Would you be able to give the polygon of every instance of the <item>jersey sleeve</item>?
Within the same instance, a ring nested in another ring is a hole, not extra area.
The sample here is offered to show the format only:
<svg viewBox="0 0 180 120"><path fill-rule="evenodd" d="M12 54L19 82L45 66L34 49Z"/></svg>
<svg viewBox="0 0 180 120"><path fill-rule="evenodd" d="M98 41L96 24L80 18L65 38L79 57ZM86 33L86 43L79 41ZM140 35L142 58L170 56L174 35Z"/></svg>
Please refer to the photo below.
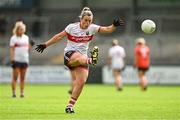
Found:
<svg viewBox="0 0 180 120"><path fill-rule="evenodd" d="M67 27L66 25L65 32L69 34L70 33L70 29L72 25L73 24L69 24Z"/></svg>
<svg viewBox="0 0 180 120"><path fill-rule="evenodd" d="M91 30L92 34L94 34L98 32L100 28L100 26L95 24L91 24Z"/></svg>
<svg viewBox="0 0 180 120"><path fill-rule="evenodd" d="M10 46L15 46L15 41L14 37L11 37L10 42Z"/></svg>

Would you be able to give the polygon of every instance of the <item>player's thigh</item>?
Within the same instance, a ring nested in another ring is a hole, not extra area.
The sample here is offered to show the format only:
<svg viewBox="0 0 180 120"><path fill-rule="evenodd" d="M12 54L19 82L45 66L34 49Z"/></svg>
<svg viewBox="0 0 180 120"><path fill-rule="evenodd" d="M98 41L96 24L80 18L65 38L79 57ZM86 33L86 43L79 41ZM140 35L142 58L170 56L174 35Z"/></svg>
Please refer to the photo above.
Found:
<svg viewBox="0 0 180 120"><path fill-rule="evenodd" d="M119 76L121 72L121 70L119 69L113 69L113 75L115 76Z"/></svg>
<svg viewBox="0 0 180 120"><path fill-rule="evenodd" d="M142 70L138 70L138 73L139 77L143 77L144 76L146 71Z"/></svg>
<svg viewBox="0 0 180 120"><path fill-rule="evenodd" d="M20 71L18 67L17 67L13 69L12 72L13 76L12 74L13 78L13 79L17 79L18 76Z"/></svg>
<svg viewBox="0 0 180 120"><path fill-rule="evenodd" d="M20 75L21 81L23 79L24 80L26 74L27 68L28 67L23 67L25 68L20 68Z"/></svg>
<svg viewBox="0 0 180 120"><path fill-rule="evenodd" d="M69 63L67 63L71 66L76 66L81 65L83 61L87 59L87 57L78 52L75 52L70 58Z"/></svg>

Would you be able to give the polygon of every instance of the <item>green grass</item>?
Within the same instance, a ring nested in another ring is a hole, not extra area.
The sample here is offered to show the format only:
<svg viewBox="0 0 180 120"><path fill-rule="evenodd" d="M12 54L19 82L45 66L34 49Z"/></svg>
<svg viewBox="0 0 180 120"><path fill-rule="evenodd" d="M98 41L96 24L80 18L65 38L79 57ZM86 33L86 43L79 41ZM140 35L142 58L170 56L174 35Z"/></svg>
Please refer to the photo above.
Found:
<svg viewBox="0 0 180 120"><path fill-rule="evenodd" d="M23 120L85 120L130 120L135 120L144 119L149 120L153 119L176 120L180 119L180 86L150 86L146 92L140 90L139 86L124 86L124 90L121 92L116 91L114 85L86 85L78 101L75 106L75 114L66 114L64 111L66 105L70 97L67 92L69 88L69 85L26 85L25 92L25 98L19 98L19 94L17 94L17 98L11 98L11 90L10 85L4 84L0 86L1 93L0 96L0 120ZM17 92L19 93L19 89Z"/></svg>

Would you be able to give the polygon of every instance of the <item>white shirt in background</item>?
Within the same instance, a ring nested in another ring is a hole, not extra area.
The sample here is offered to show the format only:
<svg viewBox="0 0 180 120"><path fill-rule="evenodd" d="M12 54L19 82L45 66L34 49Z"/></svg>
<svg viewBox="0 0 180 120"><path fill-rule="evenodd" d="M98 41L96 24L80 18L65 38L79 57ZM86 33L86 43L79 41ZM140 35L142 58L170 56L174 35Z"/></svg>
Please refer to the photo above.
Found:
<svg viewBox="0 0 180 120"><path fill-rule="evenodd" d="M111 65L112 69L122 69L123 68L125 64L124 63L124 59L126 55L125 52L124 48L118 45L114 46L109 49L109 56L111 59Z"/></svg>
<svg viewBox="0 0 180 120"><path fill-rule="evenodd" d="M29 37L27 35L23 34L21 37L14 35L11 37L10 42L10 46L14 46L15 47L14 50L14 61L20 62L24 62L29 63Z"/></svg>

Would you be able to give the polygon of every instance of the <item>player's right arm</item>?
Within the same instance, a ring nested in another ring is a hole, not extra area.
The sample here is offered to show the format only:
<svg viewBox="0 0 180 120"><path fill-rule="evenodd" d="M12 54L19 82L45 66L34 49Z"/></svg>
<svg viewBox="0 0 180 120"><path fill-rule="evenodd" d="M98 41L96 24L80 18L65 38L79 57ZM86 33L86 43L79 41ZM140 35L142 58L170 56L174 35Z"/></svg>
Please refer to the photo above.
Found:
<svg viewBox="0 0 180 120"><path fill-rule="evenodd" d="M10 60L11 62L14 61L14 46L10 46Z"/></svg>
<svg viewBox="0 0 180 120"><path fill-rule="evenodd" d="M47 47L63 39L67 34L65 31L63 31L55 35L50 39L46 42L45 43L46 47Z"/></svg>
<svg viewBox="0 0 180 120"><path fill-rule="evenodd" d="M41 53L45 50L44 49L53 44L56 43L61 40L67 35L66 31L63 31L55 35L43 44L36 45L38 46L34 49Z"/></svg>
<svg viewBox="0 0 180 120"><path fill-rule="evenodd" d="M10 63L12 68L14 68L14 58L15 44L15 39L14 41L13 37L11 37L10 42Z"/></svg>
<svg viewBox="0 0 180 120"><path fill-rule="evenodd" d="M10 47L10 62L14 61L14 51L16 42L15 41L14 37L12 36L10 40L10 45L9 43Z"/></svg>

